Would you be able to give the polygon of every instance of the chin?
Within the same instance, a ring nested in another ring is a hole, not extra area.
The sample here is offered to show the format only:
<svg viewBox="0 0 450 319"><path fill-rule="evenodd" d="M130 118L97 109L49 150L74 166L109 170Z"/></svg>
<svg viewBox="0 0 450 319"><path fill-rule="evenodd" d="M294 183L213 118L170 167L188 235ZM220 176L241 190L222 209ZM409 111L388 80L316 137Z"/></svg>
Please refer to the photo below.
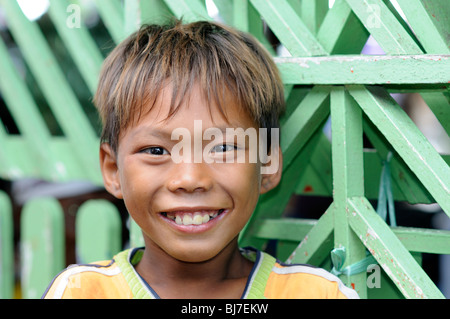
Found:
<svg viewBox="0 0 450 319"><path fill-rule="evenodd" d="M212 259L218 255L218 252L209 250L199 249L193 249L188 251L184 250L181 252L179 251L171 253L172 252L168 252L172 257L180 261L190 263L200 263L205 262Z"/></svg>
<svg viewBox="0 0 450 319"><path fill-rule="evenodd" d="M167 254L176 259L183 262L196 263L200 263L205 262L214 258L220 254L226 246L220 245L215 245L211 243L205 244L204 242L197 244L190 242L188 242L183 245L177 246L179 247L172 246L165 250Z"/></svg>

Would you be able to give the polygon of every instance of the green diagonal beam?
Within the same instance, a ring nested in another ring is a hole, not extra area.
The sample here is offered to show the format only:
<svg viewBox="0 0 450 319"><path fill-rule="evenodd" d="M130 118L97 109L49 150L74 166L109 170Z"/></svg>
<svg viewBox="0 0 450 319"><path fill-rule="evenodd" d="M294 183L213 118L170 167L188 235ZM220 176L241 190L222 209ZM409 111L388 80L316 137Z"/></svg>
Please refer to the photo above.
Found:
<svg viewBox="0 0 450 319"><path fill-rule="evenodd" d="M304 238L292 253L288 260L291 263L307 263L315 265L319 265L327 256L328 258L333 246L333 239L332 237L334 225L333 221L335 209L334 204L331 205L324 214L320 217L315 225L308 232ZM303 238L297 237L298 240Z"/></svg>
<svg viewBox="0 0 450 319"><path fill-rule="evenodd" d="M315 131L327 118L329 114L329 98L330 87L315 86L301 102L282 126L281 131L281 138L280 145L283 152L283 164L286 169L289 166L299 151L305 144Z"/></svg>
<svg viewBox="0 0 450 319"><path fill-rule="evenodd" d="M450 168L408 116L384 89L377 87L349 86L349 92L357 102L368 117L379 129L393 147L423 184L445 212L450 216Z"/></svg>
<svg viewBox="0 0 450 319"><path fill-rule="evenodd" d="M110 0L106 1L102 0L94 0L99 14L106 28L116 44L120 43L121 41L125 39L127 35L125 27L124 16L124 10L119 0Z"/></svg>
<svg viewBox="0 0 450 319"><path fill-rule="evenodd" d="M317 33L317 40L321 43L325 50L331 54L359 54L361 51L369 36L369 32L367 31L348 5L344 0L336 0L332 8L327 13ZM351 37L353 41L348 41L349 37Z"/></svg>
<svg viewBox="0 0 450 319"><path fill-rule="evenodd" d="M350 7L384 51L389 54L421 54L423 52L397 19L382 0L346 0Z"/></svg>
<svg viewBox="0 0 450 319"><path fill-rule="evenodd" d="M60 68L43 35L36 23L30 21L25 17L16 1L1 0L0 1L8 19L8 26L34 76L42 91L49 105L64 133L71 143L76 157L83 165L85 170L92 179L97 179L100 172L96 152L98 148L98 138L79 102Z"/></svg>
<svg viewBox="0 0 450 319"><path fill-rule="evenodd" d="M351 227L388 275L406 298L444 298L442 294L428 276L382 219L374 210L365 197L355 197L348 199L349 210L347 215Z"/></svg>
<svg viewBox="0 0 450 319"><path fill-rule="evenodd" d="M450 98L449 93L446 94L442 92L422 92L421 95L424 100L438 120L446 132L450 137Z"/></svg>
<svg viewBox="0 0 450 319"><path fill-rule="evenodd" d="M394 152L394 156L392 158L390 163L391 169L391 179L393 187L397 186L402 195L401 197L410 203L424 203L435 202L432 197L410 169L405 164L403 160ZM376 153L380 163L386 159L389 152L392 148L382 135L368 119L364 123L364 132L376 150Z"/></svg>
<svg viewBox="0 0 450 319"><path fill-rule="evenodd" d="M250 0L252 4L261 15L274 33L293 56L323 56L328 54L322 46L292 8L286 0Z"/></svg>
<svg viewBox="0 0 450 319"><path fill-rule="evenodd" d="M199 20L213 20L208 14L205 4L198 0L165 0L165 3L177 18L182 18L184 22L193 22Z"/></svg>
<svg viewBox="0 0 450 319"><path fill-rule="evenodd" d="M444 13L449 4L447 0L430 1L412 0L397 0L397 1L411 26L427 53L432 54L450 54L448 31L448 24L450 21L439 21L436 15L440 13ZM447 29L447 37L439 32L439 30L435 24L442 24L442 27ZM436 11L429 12L430 9L426 9L430 6ZM450 12L447 8L447 14ZM432 7L436 4L436 8ZM450 19L450 16L445 18Z"/></svg>
<svg viewBox="0 0 450 319"><path fill-rule="evenodd" d="M45 123L31 94L15 68L9 55L6 46L0 38L0 68L2 75L0 78L0 92L21 133L21 137L27 142L27 149L33 150L35 155L33 163L36 170L33 175L37 177L51 178L52 179L57 178L58 172L52 169L54 159L51 152L48 148L50 134ZM15 153L7 152L6 140L0 150L3 155L16 161ZM2 169L8 169L8 165L2 165ZM4 134L5 140L8 136Z"/></svg>
<svg viewBox="0 0 450 319"><path fill-rule="evenodd" d="M297 11L300 17L305 24L313 34L316 34L326 14L329 9L329 0L316 0L314 1L300 1L300 3L297 1L291 1L291 5L297 5L299 6Z"/></svg>
<svg viewBox="0 0 450 319"><path fill-rule="evenodd" d="M58 33L63 41L74 61L92 95L95 93L97 86L98 76L100 72L101 65L103 62L103 57L95 42L82 21L79 21L80 25L76 26L68 25L67 21L68 17L67 9L70 4L68 0L50 0L49 15ZM75 10L72 14L76 14Z"/></svg>

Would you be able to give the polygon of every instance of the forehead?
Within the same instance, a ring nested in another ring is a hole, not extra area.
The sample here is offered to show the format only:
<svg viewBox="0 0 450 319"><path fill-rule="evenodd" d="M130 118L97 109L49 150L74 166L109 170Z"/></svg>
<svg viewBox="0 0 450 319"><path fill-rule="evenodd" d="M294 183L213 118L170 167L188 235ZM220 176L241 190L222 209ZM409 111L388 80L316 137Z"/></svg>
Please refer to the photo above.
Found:
<svg viewBox="0 0 450 319"><path fill-rule="evenodd" d="M195 121L201 121L203 130L212 127L217 127L224 130L228 127L233 128L239 128L258 127L257 123L237 99L227 91L220 98L209 97L198 83L193 85L191 90L181 98L174 96L173 85L167 82L153 99L147 101L141 105L141 109L135 112L135 117L123 131L121 135L131 131L135 133L142 131L153 132L152 134L170 134L171 130L181 127L191 129L194 127Z"/></svg>

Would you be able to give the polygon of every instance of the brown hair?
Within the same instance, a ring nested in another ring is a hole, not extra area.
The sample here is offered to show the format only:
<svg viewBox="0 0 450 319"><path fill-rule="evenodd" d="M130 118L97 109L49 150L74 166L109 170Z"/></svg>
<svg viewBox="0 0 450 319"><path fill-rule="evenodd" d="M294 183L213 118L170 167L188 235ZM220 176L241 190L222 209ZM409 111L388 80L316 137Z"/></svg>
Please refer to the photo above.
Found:
<svg viewBox="0 0 450 319"><path fill-rule="evenodd" d="M171 25L149 25L143 26L116 47L106 59L102 68L98 87L93 101L101 116L103 127L101 141L109 143L114 151L117 151L119 135L132 121L137 119L151 101L155 101L164 84L169 80L173 86L171 111L169 116L176 112L183 98L187 96L194 85L199 84L208 102L215 101L222 113L226 115L225 94L231 95L261 127L270 129L278 126L278 119L284 107L283 85L276 66L268 52L250 35L217 23L202 21L186 24L176 19Z"/></svg>

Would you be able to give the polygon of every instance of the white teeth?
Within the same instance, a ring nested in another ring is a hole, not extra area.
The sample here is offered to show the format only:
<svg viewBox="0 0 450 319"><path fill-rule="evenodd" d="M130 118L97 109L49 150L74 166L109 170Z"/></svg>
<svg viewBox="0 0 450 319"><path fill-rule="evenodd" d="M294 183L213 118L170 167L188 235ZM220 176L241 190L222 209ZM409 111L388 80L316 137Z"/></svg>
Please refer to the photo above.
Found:
<svg viewBox="0 0 450 319"><path fill-rule="evenodd" d="M183 225L191 225L192 223L192 218L190 214L185 214L183 217Z"/></svg>
<svg viewBox="0 0 450 319"><path fill-rule="evenodd" d="M200 225L208 222L219 215L219 211L215 211L210 212L206 213L205 211L201 212L195 212L194 214L190 213L165 213L166 217L173 220L176 224L181 225ZM221 213L223 211L221 210L220 210Z"/></svg>
<svg viewBox="0 0 450 319"><path fill-rule="evenodd" d="M199 213L195 213L193 219L193 224L198 225L202 224L203 222L203 218L201 214Z"/></svg>

